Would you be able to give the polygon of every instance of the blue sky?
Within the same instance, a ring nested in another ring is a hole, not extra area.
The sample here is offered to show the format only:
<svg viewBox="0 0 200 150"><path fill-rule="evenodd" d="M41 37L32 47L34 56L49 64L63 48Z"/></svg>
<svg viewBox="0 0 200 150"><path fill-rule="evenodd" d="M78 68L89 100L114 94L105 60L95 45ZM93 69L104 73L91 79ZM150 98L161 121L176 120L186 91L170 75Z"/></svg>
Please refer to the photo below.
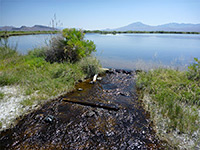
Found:
<svg viewBox="0 0 200 150"><path fill-rule="evenodd" d="M6 25L19 27L23 25L28 26L32 26L36 24L45 25L50 25L50 21L53 17L55 13L57 18L63 24L62 27L72 27L86 29L96 29L115 28L127 25L134 22L142 22L149 25L157 25L174 22L181 23L193 23L195 24L200 23L200 0L0 0L0 26L4 26Z"/></svg>

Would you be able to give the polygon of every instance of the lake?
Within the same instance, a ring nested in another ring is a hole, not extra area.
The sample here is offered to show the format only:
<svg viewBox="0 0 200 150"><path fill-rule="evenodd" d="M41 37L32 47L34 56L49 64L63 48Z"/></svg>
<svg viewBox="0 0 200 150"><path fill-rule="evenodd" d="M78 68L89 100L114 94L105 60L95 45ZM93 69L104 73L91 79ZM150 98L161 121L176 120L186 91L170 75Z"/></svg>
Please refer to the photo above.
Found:
<svg viewBox="0 0 200 150"><path fill-rule="evenodd" d="M164 66L169 66L179 68L184 68L193 62L194 57L200 58L200 35L196 34L118 34L114 35L110 34L105 35L101 34L88 33L85 37L90 40L94 41L97 47L97 51L94 55L99 59L103 67L111 68L132 69L148 69L153 67ZM14 36L8 38L8 43L13 47L17 46L17 50L22 54L26 54L28 50L38 47L45 46L48 42L51 37L57 35L46 35L42 34L40 35L36 35Z"/></svg>

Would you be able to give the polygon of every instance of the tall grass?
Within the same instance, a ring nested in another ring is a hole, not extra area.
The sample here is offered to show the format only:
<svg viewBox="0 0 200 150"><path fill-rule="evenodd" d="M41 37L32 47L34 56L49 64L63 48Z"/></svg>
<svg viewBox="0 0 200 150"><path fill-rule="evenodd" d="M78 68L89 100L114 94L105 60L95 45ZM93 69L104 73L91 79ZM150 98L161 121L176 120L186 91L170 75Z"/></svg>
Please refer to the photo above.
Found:
<svg viewBox="0 0 200 150"><path fill-rule="evenodd" d="M175 132L181 134L185 134L191 136L196 132L198 133L200 121L200 115L199 117L200 107L200 81L198 77L200 72L199 68L199 60L195 58L195 62L189 67L188 71L180 71L172 69L165 69L161 68L153 70L146 72L142 72L138 73L137 80L137 84L138 90L140 94L140 98L143 99L145 105L147 110L150 111L152 119L153 119L158 129L162 130L167 134L163 135L168 138L170 137L169 135ZM158 123L162 121L162 124Z"/></svg>
<svg viewBox="0 0 200 150"><path fill-rule="evenodd" d="M6 53L8 57L2 56L0 58L0 86L11 85L20 85L24 91L23 92L27 95L31 95L31 100L35 101L36 100L44 100L49 98L63 93L63 92L67 92L73 89L75 83L80 79L84 79L85 77L89 77L94 74L98 72L100 67L98 61L91 57L84 58L79 62L73 64L65 62L61 63L51 63L46 61L42 54L44 51L40 49L36 49L32 51L27 55L23 56L18 55L14 52L8 48L0 48L2 50L10 51L10 53Z"/></svg>

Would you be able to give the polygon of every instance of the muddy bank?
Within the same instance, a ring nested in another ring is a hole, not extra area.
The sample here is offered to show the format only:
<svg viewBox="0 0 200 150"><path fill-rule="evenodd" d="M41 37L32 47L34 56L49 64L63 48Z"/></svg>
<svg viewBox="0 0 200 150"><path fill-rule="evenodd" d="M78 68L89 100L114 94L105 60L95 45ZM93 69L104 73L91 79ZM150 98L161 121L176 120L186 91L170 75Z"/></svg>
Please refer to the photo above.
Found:
<svg viewBox="0 0 200 150"><path fill-rule="evenodd" d="M76 88L77 90L46 104L40 109L33 112L24 117L14 128L6 130L0 133L0 149L78 149L121 149L119 150L128 149L162 149L169 148L169 145L165 142L158 139L152 127L152 123L147 112L142 108L141 103L137 98L135 86L135 76L134 72L128 72L121 70L110 70L101 80L91 85L88 81L77 84ZM106 107L112 107L118 109L107 109ZM106 106L105 108L98 106Z"/></svg>

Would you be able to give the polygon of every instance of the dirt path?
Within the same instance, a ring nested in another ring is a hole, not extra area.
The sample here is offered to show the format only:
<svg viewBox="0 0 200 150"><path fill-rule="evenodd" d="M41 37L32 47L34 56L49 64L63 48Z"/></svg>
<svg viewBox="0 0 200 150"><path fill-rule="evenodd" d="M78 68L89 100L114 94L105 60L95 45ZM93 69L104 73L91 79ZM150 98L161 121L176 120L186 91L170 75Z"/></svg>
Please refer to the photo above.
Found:
<svg viewBox="0 0 200 150"><path fill-rule="evenodd" d="M134 72L127 72L120 70L113 70L103 76L102 80L90 85L89 81L80 83L75 87L80 90L68 94L63 97L46 104L40 109L26 116L13 128L0 133L0 149L79 149L77 150L88 149L110 149L114 150L121 149L119 150L132 149L164 149L168 147L167 143L159 140L156 135L152 127L152 122L149 120L148 113L142 108L141 103L136 97ZM107 106L115 107L120 109L106 109ZM76 102L74 103L64 101L64 99ZM105 108L97 106L101 105L106 106ZM93 105L86 106L91 103ZM82 103L76 103L77 101Z"/></svg>

